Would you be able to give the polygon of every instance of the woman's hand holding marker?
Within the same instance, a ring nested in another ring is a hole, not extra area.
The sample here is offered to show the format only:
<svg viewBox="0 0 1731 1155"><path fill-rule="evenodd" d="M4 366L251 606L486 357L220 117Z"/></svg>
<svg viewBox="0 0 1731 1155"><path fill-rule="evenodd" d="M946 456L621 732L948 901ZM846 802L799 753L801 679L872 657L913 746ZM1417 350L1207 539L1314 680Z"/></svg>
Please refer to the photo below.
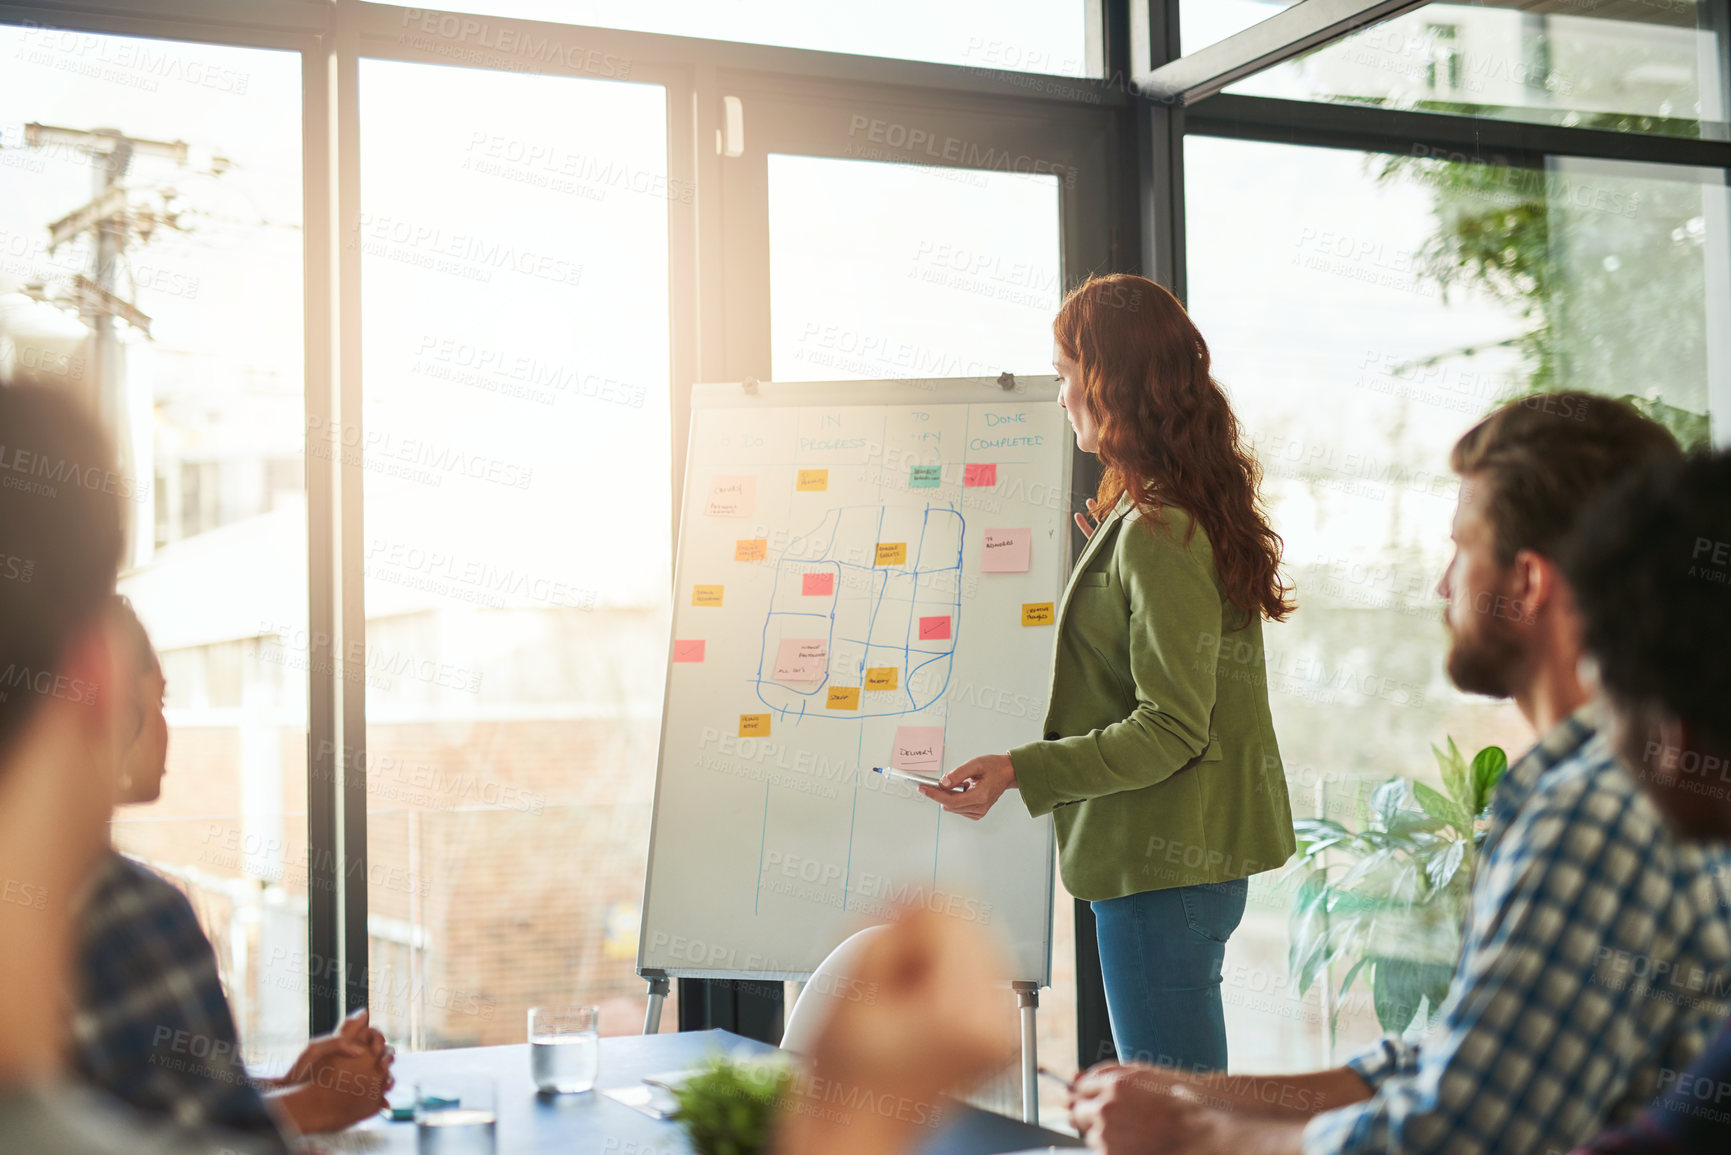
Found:
<svg viewBox="0 0 1731 1155"><path fill-rule="evenodd" d="M1006 754L993 754L977 757L946 773L940 781L941 789L919 786L921 793L940 804L948 811L975 820L982 819L1005 791L1018 785L1011 757ZM957 788L966 786L965 792L954 792Z"/></svg>

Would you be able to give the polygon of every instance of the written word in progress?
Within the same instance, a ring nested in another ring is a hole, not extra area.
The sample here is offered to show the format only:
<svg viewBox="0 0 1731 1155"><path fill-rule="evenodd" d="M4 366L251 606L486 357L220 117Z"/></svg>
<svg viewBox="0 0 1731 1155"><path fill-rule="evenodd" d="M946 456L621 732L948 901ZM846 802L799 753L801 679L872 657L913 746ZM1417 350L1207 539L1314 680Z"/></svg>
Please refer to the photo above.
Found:
<svg viewBox="0 0 1731 1155"><path fill-rule="evenodd" d="M860 719L916 713L941 699L948 685L963 610L961 576L965 522L959 510L930 504L923 507L857 506L829 510L820 524L793 540L825 543L820 555L778 556L754 682L758 699L779 717Z"/></svg>

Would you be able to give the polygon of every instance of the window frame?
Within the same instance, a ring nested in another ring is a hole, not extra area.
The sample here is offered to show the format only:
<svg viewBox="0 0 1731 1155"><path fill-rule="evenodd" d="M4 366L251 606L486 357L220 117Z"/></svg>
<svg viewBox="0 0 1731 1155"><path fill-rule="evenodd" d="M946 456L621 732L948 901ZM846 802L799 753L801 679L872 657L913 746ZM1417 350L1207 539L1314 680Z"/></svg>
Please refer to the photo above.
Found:
<svg viewBox="0 0 1731 1155"><path fill-rule="evenodd" d="M965 118L985 109L1097 130L1105 145L1088 163L1087 180L1105 192L1090 202L1099 220L1065 219L1062 258L1067 280L1097 268L1146 273L1185 299L1183 143L1188 133L1398 154L1429 148L1453 159L1544 168L1550 157L1597 157L1718 168L1731 178L1731 142L1646 136L1458 116L1208 93L1158 98L1142 82L1164 66L1180 63L1179 3L1207 0L1088 0L1084 11L1095 78L1072 78L456 13L460 59L406 42L403 32L422 10L353 0L156 0L74 0L65 5L0 3L0 23L300 52L302 63L305 396L306 420L357 431L360 426L360 252L343 244L342 223L359 215L358 61L363 57L594 77L594 67L518 59L494 46L502 33L559 44L581 62L611 55L631 61L630 79L666 87L670 177L694 188L689 203L669 198L669 312L673 493L680 493L691 384L728 378L730 328L749 334L760 322L728 314L721 248L723 160L714 145L724 127L722 98L743 76L789 91L916 103L932 119ZM365 617L359 559L363 551L360 462L307 455L309 603L308 825L309 843L309 1026L315 1033L332 1029L346 1009L367 1002L365 678L342 678L343 660L365 662ZM1212 45L1187 66L1198 75L1234 60L1255 59L1258 71L1358 29L1347 9L1377 9L1365 0L1303 0L1284 23L1303 35L1282 45L1261 25ZM1077 902L1078 1059L1090 1063L1112 1054L1088 908ZM1719 37L1723 106L1731 108L1731 0L1701 0ZM1731 379L1709 381L1716 444L1731 444ZM1080 455L1073 491L1088 493L1097 480L1093 459ZM760 303L763 348L768 343L768 298ZM1384 17L1424 5L1382 5ZM676 541L676 507L667 524Z"/></svg>

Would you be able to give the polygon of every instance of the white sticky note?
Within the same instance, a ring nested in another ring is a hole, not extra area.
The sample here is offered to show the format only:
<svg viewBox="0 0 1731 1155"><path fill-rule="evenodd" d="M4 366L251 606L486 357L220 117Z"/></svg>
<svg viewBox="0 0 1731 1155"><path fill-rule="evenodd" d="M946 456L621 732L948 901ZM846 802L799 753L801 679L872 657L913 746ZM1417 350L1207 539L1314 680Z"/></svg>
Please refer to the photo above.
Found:
<svg viewBox="0 0 1731 1155"><path fill-rule="evenodd" d="M752 475L729 475L712 477L704 513L713 517L745 518L753 516L755 509L755 491L756 477Z"/></svg>
<svg viewBox="0 0 1731 1155"><path fill-rule="evenodd" d="M890 764L895 768L941 776L943 772L942 762L944 730L941 726L903 726L896 729L893 756Z"/></svg>
<svg viewBox="0 0 1731 1155"><path fill-rule="evenodd" d="M784 639L780 645L773 676L774 681L786 683L805 684L821 682L827 671L827 641L823 639Z"/></svg>
<svg viewBox="0 0 1731 1155"><path fill-rule="evenodd" d="M1031 530L1023 528L1008 529L988 529L984 531L981 570L987 573L1025 573L1030 569Z"/></svg>

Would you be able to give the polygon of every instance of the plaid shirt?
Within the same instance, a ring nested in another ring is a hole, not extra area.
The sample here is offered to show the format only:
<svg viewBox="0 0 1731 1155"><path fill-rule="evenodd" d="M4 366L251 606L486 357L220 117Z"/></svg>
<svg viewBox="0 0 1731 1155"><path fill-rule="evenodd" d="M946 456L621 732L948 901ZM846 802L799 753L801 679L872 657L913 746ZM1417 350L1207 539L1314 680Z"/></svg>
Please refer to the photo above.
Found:
<svg viewBox="0 0 1731 1155"><path fill-rule="evenodd" d="M165 1116L186 1127L213 1126L282 1143L277 1123L244 1069L233 1019L221 986L214 952L185 896L163 877L112 851L98 870L80 917L77 1003L73 1019L74 1065L85 1080L145 1112Z"/></svg>
<svg viewBox="0 0 1731 1155"><path fill-rule="evenodd" d="M1422 1046L1391 1037L1347 1062L1373 1089L1370 1099L1316 1116L1304 1129L1304 1155L1477 1155L1564 1152L1610 1123L1624 1122L1656 1094L1662 1070L1678 1070L1699 1052L1725 1016L1726 979L1731 973L1731 906L1719 885L1727 858L1678 843L1593 727L1591 703L1561 723L1509 770L1495 797L1490 829L1472 889L1464 947L1450 993Z"/></svg>

